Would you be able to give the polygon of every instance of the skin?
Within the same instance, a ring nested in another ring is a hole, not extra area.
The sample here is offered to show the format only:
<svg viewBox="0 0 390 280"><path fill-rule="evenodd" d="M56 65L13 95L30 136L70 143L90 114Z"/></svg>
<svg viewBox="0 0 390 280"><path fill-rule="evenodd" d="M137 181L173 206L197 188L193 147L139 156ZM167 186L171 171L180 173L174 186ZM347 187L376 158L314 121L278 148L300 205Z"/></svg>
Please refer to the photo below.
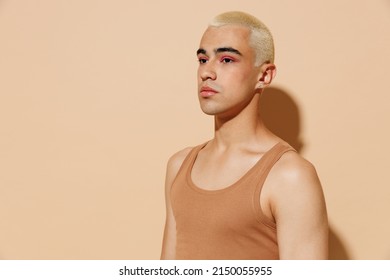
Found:
<svg viewBox="0 0 390 280"><path fill-rule="evenodd" d="M271 83L276 73L275 65L267 62L255 68L255 52L249 45L250 31L246 27L235 25L226 25L219 27L209 27L202 37L197 55L199 60L198 77L198 93L201 110L205 113L214 116L215 130L214 138L200 151L194 164L191 175L193 181L198 187L209 190L221 189L231 185L242 177L263 155L277 143L283 141L272 133L265 127L259 114L259 100L263 89ZM328 225L324 195L315 169L312 164L294 152L286 152L273 167L264 184L259 201L265 215L277 224L277 236L279 247L280 259L328 259ZM176 224L172 211L169 193L173 181L181 165L191 148L187 148L173 155L168 161L165 186L166 190L166 221L161 259L175 259L176 233Z"/></svg>

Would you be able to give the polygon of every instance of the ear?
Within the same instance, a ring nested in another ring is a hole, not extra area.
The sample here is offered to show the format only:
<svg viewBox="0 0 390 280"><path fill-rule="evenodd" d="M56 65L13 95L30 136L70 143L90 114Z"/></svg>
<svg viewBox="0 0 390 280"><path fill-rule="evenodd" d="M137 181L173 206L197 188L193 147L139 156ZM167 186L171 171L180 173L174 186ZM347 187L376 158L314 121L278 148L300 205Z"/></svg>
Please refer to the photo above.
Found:
<svg viewBox="0 0 390 280"><path fill-rule="evenodd" d="M270 63L263 63L265 64L261 65L261 72L260 72L258 81L256 85L257 88L260 89L264 88L270 85L276 75L276 67L274 64Z"/></svg>

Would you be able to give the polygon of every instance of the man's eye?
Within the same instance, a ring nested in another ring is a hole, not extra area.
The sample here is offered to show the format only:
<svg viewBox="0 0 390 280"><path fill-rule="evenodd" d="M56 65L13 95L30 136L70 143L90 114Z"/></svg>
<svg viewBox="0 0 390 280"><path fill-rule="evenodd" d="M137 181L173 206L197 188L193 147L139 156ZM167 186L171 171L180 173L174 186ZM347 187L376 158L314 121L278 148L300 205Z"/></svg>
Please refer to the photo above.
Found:
<svg viewBox="0 0 390 280"><path fill-rule="evenodd" d="M203 58L199 58L198 60L200 64L203 64L207 62L207 59Z"/></svg>
<svg viewBox="0 0 390 280"><path fill-rule="evenodd" d="M222 59L221 62L224 63L231 63L235 61L231 58L226 57Z"/></svg>

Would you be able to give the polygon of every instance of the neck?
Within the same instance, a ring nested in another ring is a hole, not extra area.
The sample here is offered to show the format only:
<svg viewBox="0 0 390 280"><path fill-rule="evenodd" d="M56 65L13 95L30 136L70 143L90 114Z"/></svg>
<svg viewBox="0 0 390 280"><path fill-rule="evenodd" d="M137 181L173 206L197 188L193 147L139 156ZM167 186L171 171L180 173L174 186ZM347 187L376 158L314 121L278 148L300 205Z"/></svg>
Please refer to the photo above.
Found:
<svg viewBox="0 0 390 280"><path fill-rule="evenodd" d="M236 147L242 146L242 147L255 145L270 139L270 133L264 124L259 114L259 103L260 95L256 94L250 103L242 111L230 118L223 118L215 115L215 132L213 141L216 146L222 149L224 149L235 146Z"/></svg>

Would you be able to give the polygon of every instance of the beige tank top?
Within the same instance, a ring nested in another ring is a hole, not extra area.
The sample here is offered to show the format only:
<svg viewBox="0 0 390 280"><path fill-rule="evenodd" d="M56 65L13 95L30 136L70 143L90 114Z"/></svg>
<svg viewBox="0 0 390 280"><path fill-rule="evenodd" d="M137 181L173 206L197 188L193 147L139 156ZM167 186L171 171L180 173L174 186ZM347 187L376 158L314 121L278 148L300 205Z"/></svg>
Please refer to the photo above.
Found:
<svg viewBox="0 0 390 280"><path fill-rule="evenodd" d="M260 193L264 182L271 168L285 152L295 149L283 143L278 143L261 157L259 161L244 175L236 182L228 187L218 190L207 190L199 188L192 182L191 171L198 153L206 144L206 143L192 149L184 161L172 185L171 194L172 207L176 223L176 259L275 259L279 258L275 223L263 214L260 205Z"/></svg>

